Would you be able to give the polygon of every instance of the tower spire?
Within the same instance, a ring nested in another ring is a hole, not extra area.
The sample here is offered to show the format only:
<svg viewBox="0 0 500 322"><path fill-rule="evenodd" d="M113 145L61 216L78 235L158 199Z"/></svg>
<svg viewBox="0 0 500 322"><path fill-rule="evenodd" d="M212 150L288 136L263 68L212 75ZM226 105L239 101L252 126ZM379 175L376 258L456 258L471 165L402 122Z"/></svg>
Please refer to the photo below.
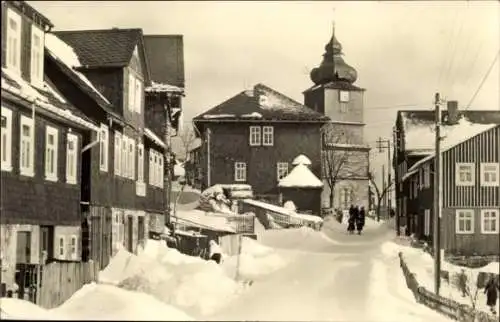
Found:
<svg viewBox="0 0 500 322"><path fill-rule="evenodd" d="M334 56L335 48L335 7L331 10L333 10L332 29L332 39L331 43L332 51L332 65L334 78L336 78L335 61L335 54Z"/></svg>

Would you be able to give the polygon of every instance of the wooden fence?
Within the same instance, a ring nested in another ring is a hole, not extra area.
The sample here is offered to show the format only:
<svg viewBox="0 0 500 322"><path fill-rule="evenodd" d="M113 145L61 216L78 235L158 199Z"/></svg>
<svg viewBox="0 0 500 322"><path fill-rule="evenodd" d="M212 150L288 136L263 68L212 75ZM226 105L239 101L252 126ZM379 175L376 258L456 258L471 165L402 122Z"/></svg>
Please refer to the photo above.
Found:
<svg viewBox="0 0 500 322"><path fill-rule="evenodd" d="M425 287L419 286L418 282L416 279L415 274L411 273L405 261L401 252L399 252L400 263L407 286L412 292L417 302L422 304L451 318L461 322L495 322L497 319L485 312L474 310L471 306L459 303L455 301L435 294L426 289Z"/></svg>
<svg viewBox="0 0 500 322"><path fill-rule="evenodd" d="M41 282L39 298L39 305L47 309L51 309L60 305L71 297L74 293L87 284L97 280L99 269L99 262L90 261L88 262L54 262L41 267Z"/></svg>

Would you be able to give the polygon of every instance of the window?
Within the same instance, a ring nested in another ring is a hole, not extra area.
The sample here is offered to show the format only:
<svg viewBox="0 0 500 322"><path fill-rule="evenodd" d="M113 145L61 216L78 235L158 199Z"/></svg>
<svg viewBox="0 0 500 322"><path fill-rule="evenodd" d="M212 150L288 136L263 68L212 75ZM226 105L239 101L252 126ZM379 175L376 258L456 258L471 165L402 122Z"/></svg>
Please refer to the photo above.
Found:
<svg viewBox="0 0 500 322"><path fill-rule="evenodd" d="M11 69L16 72L20 74L21 72L21 66L20 62L21 58L21 16L12 9L8 7L7 12L7 33L6 64L7 68Z"/></svg>
<svg viewBox="0 0 500 322"><path fill-rule="evenodd" d="M260 146L261 144L261 128L258 126L250 126L250 139L249 137L250 142L250 146Z"/></svg>
<svg viewBox="0 0 500 322"><path fill-rule="evenodd" d="M498 234L499 232L499 210L491 209L487 210L481 210L481 233L486 234Z"/></svg>
<svg viewBox="0 0 500 322"><path fill-rule="evenodd" d="M128 80L129 78L128 95L128 107L129 111L134 111L134 106L136 101L135 96L136 92L135 87L135 78L131 70L129 70L129 75Z"/></svg>
<svg viewBox="0 0 500 322"><path fill-rule="evenodd" d="M128 140L127 136L123 135L122 134L121 144L122 148L121 149L121 156L120 154L121 162L121 175L125 177L127 176L127 171L128 171L127 167L128 163L127 152L127 140Z"/></svg>
<svg viewBox="0 0 500 322"><path fill-rule="evenodd" d="M424 186L424 170L425 169L421 168L419 170L418 188L420 190L422 190Z"/></svg>
<svg viewBox="0 0 500 322"><path fill-rule="evenodd" d="M414 177L413 180L413 197L415 200L418 196L418 188L419 186L418 177Z"/></svg>
<svg viewBox="0 0 500 322"><path fill-rule="evenodd" d="M135 80L135 106L134 110L138 113L140 114L141 112L142 103L143 93L143 88L142 81L137 78Z"/></svg>
<svg viewBox="0 0 500 322"><path fill-rule="evenodd" d="M425 209L424 214L424 234L425 236L429 236L431 235L430 230L430 209Z"/></svg>
<svg viewBox="0 0 500 322"><path fill-rule="evenodd" d="M423 170L424 168L424 187L426 188L430 188L430 166L429 164L425 164Z"/></svg>
<svg viewBox="0 0 500 322"><path fill-rule="evenodd" d="M289 167L287 162L278 162L277 165L277 180L279 181L283 178L287 176L288 174Z"/></svg>
<svg viewBox="0 0 500 322"><path fill-rule="evenodd" d="M154 180L153 176L154 176L153 172L154 168L154 161L153 163L154 158L153 154L153 150L150 149L149 152L149 162L148 166L149 172L148 176L149 178L149 184L152 185L153 185Z"/></svg>
<svg viewBox="0 0 500 322"><path fill-rule="evenodd" d="M138 144L137 155L138 153L138 169L137 180L140 182L144 182L144 147L142 143Z"/></svg>
<svg viewBox="0 0 500 322"><path fill-rule="evenodd" d="M135 142L133 139L129 139L128 141L129 147L128 145L128 149L129 167L128 178L133 179L135 179Z"/></svg>
<svg viewBox="0 0 500 322"><path fill-rule="evenodd" d="M66 166L66 182L70 184L76 184L77 180L77 161L78 137L73 134L67 134L67 143Z"/></svg>
<svg viewBox="0 0 500 322"><path fill-rule="evenodd" d="M34 120L25 116L21 116L20 125L21 125L20 134L21 137L20 142L20 174L26 176L34 176Z"/></svg>
<svg viewBox="0 0 500 322"><path fill-rule="evenodd" d="M12 171L12 111L2 106L1 111L1 169L4 171Z"/></svg>
<svg viewBox="0 0 500 322"><path fill-rule="evenodd" d="M246 181L246 163L242 162L235 162L235 166L234 164L235 170L235 181L240 182L242 182Z"/></svg>
<svg viewBox="0 0 500 322"><path fill-rule="evenodd" d="M347 91L339 91L339 102L349 102L350 97L350 93Z"/></svg>
<svg viewBox="0 0 500 322"><path fill-rule="evenodd" d="M108 135L109 131L107 126L103 124L101 124L100 137L100 170L106 172L108 171L108 149L109 145L108 140Z"/></svg>
<svg viewBox="0 0 500 322"><path fill-rule="evenodd" d="M65 256L65 240L64 236L61 236L57 239L59 240L58 247L58 254L60 258L64 258Z"/></svg>
<svg viewBox="0 0 500 322"><path fill-rule="evenodd" d="M263 129L263 135L262 139L264 147L265 146L273 146L274 142L274 128L271 126L264 126Z"/></svg>
<svg viewBox="0 0 500 322"><path fill-rule="evenodd" d="M30 72L31 79L31 83L36 86L43 86L43 78L44 56L44 32L34 24L32 24L31 31L31 74Z"/></svg>
<svg viewBox="0 0 500 322"><path fill-rule="evenodd" d="M71 259L75 260L78 259L78 240L77 236L73 235L71 237L71 243L70 247L71 255Z"/></svg>
<svg viewBox="0 0 500 322"><path fill-rule="evenodd" d="M57 175L58 153L58 130L53 127L47 126L46 129L45 154L45 176L46 180L53 181L57 181Z"/></svg>
<svg viewBox="0 0 500 322"><path fill-rule="evenodd" d="M115 131L114 140L114 169L115 175L120 176L121 174L121 154L122 148L121 143L122 139L121 134L120 132Z"/></svg>
<svg viewBox="0 0 500 322"><path fill-rule="evenodd" d="M500 164L498 163L481 163L481 185L484 186L498 186L500 183L499 175L500 173Z"/></svg>
<svg viewBox="0 0 500 322"><path fill-rule="evenodd" d="M467 234L474 233L474 211L472 210L467 210L461 209L456 211L456 225L455 229L457 234Z"/></svg>
<svg viewBox="0 0 500 322"><path fill-rule="evenodd" d="M164 158L163 154L159 154L158 171L158 186L161 188L163 188L164 184L164 168L163 164Z"/></svg>
<svg viewBox="0 0 500 322"><path fill-rule="evenodd" d="M459 186L473 186L475 181L474 164L475 163L457 163L456 166L456 185Z"/></svg>

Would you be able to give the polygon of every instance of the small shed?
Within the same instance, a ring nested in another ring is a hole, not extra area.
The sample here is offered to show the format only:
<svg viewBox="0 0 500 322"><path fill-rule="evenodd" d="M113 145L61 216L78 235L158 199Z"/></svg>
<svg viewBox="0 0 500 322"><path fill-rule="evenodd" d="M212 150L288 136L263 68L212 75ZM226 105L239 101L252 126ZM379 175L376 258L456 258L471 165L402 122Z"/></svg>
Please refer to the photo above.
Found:
<svg viewBox="0 0 500 322"><path fill-rule="evenodd" d="M289 200L293 201L296 206L298 211L317 215L321 215L321 195L323 187L322 181L314 175L314 174L308 167L311 163L309 159L303 155L299 155L293 162L292 164L296 165L288 175L279 181L278 186L281 200L285 202Z"/></svg>

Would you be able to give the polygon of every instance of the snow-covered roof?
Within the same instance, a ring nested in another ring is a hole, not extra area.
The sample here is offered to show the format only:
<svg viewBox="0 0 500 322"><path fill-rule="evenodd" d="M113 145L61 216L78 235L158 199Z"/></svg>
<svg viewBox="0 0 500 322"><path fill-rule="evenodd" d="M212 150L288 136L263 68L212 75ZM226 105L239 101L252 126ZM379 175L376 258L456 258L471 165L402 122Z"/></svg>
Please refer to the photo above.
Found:
<svg viewBox="0 0 500 322"><path fill-rule="evenodd" d="M370 149L370 147L366 145L358 144L337 143L336 143L326 143L327 146L330 147L341 149Z"/></svg>
<svg viewBox="0 0 500 322"><path fill-rule="evenodd" d="M151 130L147 128L145 128L144 131L144 133L146 136L147 137L157 144L161 146L162 148L166 148L166 144Z"/></svg>
<svg viewBox="0 0 500 322"><path fill-rule="evenodd" d="M291 172L285 177L280 180L277 187L286 187L293 188L291 187L304 188L319 188L323 187L323 182L315 176L312 172L306 165L302 164L298 164L297 166L293 168Z"/></svg>
<svg viewBox="0 0 500 322"><path fill-rule="evenodd" d="M244 114L240 117L245 118L262 118L262 114L257 112L253 112L248 114Z"/></svg>
<svg viewBox="0 0 500 322"><path fill-rule="evenodd" d="M417 173L419 171L416 169L411 168L414 170L409 171L403 176L401 180L404 181L405 181L413 175Z"/></svg>
<svg viewBox="0 0 500 322"><path fill-rule="evenodd" d="M154 92L158 93L163 92L171 93L184 94L184 89L176 86L165 83L161 83L153 81L152 81L150 86L146 87L145 90L147 92Z"/></svg>
<svg viewBox="0 0 500 322"><path fill-rule="evenodd" d="M217 231L221 231L235 233L235 229L229 224L226 217L218 216L213 216L209 215L203 211L194 209L194 210L185 211L183 210L177 210L176 215L171 217L171 221L188 226L193 226Z"/></svg>
<svg viewBox="0 0 500 322"><path fill-rule="evenodd" d="M52 33L47 33L45 36L45 47L50 54L56 59L60 61L72 70L75 75L76 75L84 82L97 94L108 104L110 104L109 100L101 93L95 87L85 75L74 69L77 67L81 67L82 65L77 55L72 47Z"/></svg>
<svg viewBox="0 0 500 322"><path fill-rule="evenodd" d="M482 124L472 123L465 118L461 118L457 124L453 126L449 126L445 131L442 131L441 152L442 153L482 133L500 125L496 124ZM421 165L434 158L435 154L433 151L430 155L420 160L412 166L409 170L410 171L417 169Z"/></svg>
<svg viewBox="0 0 500 322"><path fill-rule="evenodd" d="M57 95L52 94L56 92L47 82L44 82L44 90L54 96L57 101L61 103L56 105L41 91L36 90L33 86L18 75L7 68L2 68L1 89L23 98L38 105L40 107L50 112L66 119L76 124L95 131L99 131L99 129L96 125L77 115L70 110L60 105L68 105L66 102L57 92ZM19 87L8 85L12 82Z"/></svg>
<svg viewBox="0 0 500 322"><path fill-rule="evenodd" d="M260 201L251 199L244 199L243 201L248 204L252 205L271 211L284 215L291 215L295 211L278 206Z"/></svg>
<svg viewBox="0 0 500 322"><path fill-rule="evenodd" d="M312 163L310 159L306 156L302 154L298 156L293 160L292 165L297 165L301 164L306 165L311 165Z"/></svg>

